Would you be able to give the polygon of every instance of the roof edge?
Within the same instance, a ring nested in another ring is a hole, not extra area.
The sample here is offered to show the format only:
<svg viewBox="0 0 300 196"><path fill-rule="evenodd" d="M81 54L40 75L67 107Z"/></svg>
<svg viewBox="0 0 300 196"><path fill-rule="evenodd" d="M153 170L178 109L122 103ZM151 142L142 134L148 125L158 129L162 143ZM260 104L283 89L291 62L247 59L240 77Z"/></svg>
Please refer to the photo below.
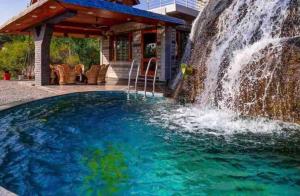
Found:
<svg viewBox="0 0 300 196"><path fill-rule="evenodd" d="M113 3L105 1L99 1L85 0L84 2L81 0L55 0L62 3L71 4L79 6L92 8L105 9L114 12L118 12L124 14L132 15L142 17L158 20L160 20L163 22L169 23L177 25L185 25L186 23L184 20L169 16L155 13L148 11L139 9L124 5L118 4Z"/></svg>
<svg viewBox="0 0 300 196"><path fill-rule="evenodd" d="M43 5L49 1L50 0L41 0L31 5L17 15L14 16L5 22L1 25L0 26L0 31L7 26L12 23L16 20L22 17L31 12L37 8Z"/></svg>

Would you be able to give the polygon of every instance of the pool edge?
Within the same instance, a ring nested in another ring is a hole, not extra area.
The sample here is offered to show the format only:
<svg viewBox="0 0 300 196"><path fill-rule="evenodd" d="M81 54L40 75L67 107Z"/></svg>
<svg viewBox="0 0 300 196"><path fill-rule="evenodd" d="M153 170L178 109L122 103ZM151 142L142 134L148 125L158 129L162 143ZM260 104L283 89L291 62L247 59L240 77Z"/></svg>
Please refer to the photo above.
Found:
<svg viewBox="0 0 300 196"><path fill-rule="evenodd" d="M122 92L126 93L126 91L124 90L100 90L96 91L91 91L73 92L61 94L54 94L50 96L40 98L32 99L17 101L1 105L0 106L0 112L6 111L12 109L16 107L30 103L33 103L38 101L45 100L57 97L60 97L68 95L77 94L87 93L100 92ZM0 196L2 196L1 194Z"/></svg>
<svg viewBox="0 0 300 196"><path fill-rule="evenodd" d="M16 194L11 192L4 188L0 186L0 195L3 196L18 196Z"/></svg>

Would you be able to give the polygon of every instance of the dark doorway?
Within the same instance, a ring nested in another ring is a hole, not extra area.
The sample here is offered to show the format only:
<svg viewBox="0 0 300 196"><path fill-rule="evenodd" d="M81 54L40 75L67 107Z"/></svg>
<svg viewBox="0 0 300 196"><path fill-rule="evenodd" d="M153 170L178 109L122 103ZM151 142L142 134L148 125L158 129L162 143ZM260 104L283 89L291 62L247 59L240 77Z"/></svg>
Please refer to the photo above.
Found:
<svg viewBox="0 0 300 196"><path fill-rule="evenodd" d="M155 67L157 59L157 31L155 30L148 30L142 32L142 55L143 53L142 60L142 75L144 75L146 71L148 63L151 58L154 58L149 69L148 75L153 76L155 71Z"/></svg>

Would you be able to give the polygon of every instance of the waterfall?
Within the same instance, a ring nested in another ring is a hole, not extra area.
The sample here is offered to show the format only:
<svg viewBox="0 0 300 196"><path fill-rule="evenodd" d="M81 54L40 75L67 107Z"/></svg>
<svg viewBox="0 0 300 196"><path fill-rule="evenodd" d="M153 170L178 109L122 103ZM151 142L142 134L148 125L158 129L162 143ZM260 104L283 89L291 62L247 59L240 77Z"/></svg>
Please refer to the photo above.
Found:
<svg viewBox="0 0 300 196"><path fill-rule="evenodd" d="M188 63L190 56L192 48L192 44L194 43L196 36L196 35L199 30L199 25L198 27L197 23L198 25L201 18L201 10L200 12L194 21L192 27L191 32L188 39L184 54L183 55L181 62L182 61L184 63Z"/></svg>
<svg viewBox="0 0 300 196"><path fill-rule="evenodd" d="M299 0L210 0L194 22L190 38L183 60L194 67L197 72L186 81L182 88L182 94L188 94L192 100L196 100L197 106L204 108L215 107L224 110L234 111L243 114L270 116L282 119L286 118L290 121L300 120L299 108L300 94L300 82L293 82L291 78L300 77L299 57L300 51L300 18ZM292 89L296 93L290 93ZM287 78L282 77L285 74Z"/></svg>
<svg viewBox="0 0 300 196"><path fill-rule="evenodd" d="M290 0L236 0L228 9L223 12L218 23L218 31L213 42L212 51L206 63L207 67L207 76L205 80L205 86L204 91L199 97L199 103L205 105L210 104L210 102L214 97L217 90L221 90L222 97L216 100L220 108L233 108L235 104L233 103L236 96L238 96L240 90L239 86L241 78L240 74L244 66L248 64L250 61L259 60L259 52L271 43L278 45L282 27ZM228 61L227 68L221 67L225 57ZM221 81L219 77L220 72L223 72ZM218 89L219 84L223 89ZM267 75L271 73L263 73ZM244 15L242 18L239 16Z"/></svg>

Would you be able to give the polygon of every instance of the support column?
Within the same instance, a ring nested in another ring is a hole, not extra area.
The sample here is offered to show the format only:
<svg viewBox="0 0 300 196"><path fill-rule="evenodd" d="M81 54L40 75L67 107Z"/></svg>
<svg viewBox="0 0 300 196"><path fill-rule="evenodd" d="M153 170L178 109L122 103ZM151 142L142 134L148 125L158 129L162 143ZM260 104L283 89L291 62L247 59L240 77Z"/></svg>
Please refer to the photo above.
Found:
<svg viewBox="0 0 300 196"><path fill-rule="evenodd" d="M33 34L35 46L35 84L38 86L49 85L50 83L50 76L51 72L50 67L50 47L53 30L52 26L48 24L43 24L39 26L38 26L33 29Z"/></svg>
<svg viewBox="0 0 300 196"><path fill-rule="evenodd" d="M99 39L99 55L100 53L99 64L102 65L103 63L103 54L102 47L103 43L102 45L103 41L103 37L101 36Z"/></svg>
<svg viewBox="0 0 300 196"><path fill-rule="evenodd" d="M160 37L160 53L159 57L160 56L159 60L160 60L160 72L159 80L161 81L165 81L167 80L166 73L167 72L166 67L166 27L162 27L158 28L158 37Z"/></svg>
<svg viewBox="0 0 300 196"><path fill-rule="evenodd" d="M175 51L172 51L172 27L165 27L164 51L164 62L165 60L164 75L166 81L173 79L172 78L172 58L174 54Z"/></svg>

